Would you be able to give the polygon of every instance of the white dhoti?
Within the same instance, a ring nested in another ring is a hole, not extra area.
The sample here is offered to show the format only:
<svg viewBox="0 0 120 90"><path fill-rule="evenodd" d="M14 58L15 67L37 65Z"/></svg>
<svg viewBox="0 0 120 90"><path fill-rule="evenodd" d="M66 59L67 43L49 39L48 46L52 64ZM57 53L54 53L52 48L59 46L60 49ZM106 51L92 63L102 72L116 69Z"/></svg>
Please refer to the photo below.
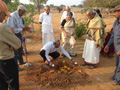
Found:
<svg viewBox="0 0 120 90"><path fill-rule="evenodd" d="M54 41L54 33L50 32L51 33L42 33L42 40L43 46L47 43L53 41Z"/></svg>
<svg viewBox="0 0 120 90"><path fill-rule="evenodd" d="M85 63L90 64L91 64L95 65L99 63L100 47L97 47L96 49L96 43L94 41L87 39L86 40L84 45L84 49L83 54L82 56L85 61Z"/></svg>

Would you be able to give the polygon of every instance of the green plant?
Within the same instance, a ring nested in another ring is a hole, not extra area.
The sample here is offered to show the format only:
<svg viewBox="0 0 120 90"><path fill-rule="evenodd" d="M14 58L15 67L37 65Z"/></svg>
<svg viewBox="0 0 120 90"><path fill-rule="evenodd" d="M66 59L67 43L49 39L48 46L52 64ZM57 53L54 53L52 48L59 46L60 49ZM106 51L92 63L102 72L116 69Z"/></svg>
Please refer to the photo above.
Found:
<svg viewBox="0 0 120 90"><path fill-rule="evenodd" d="M87 27L86 29L86 24L83 22L78 22L77 24L76 22L76 27L75 38L79 38L86 33Z"/></svg>

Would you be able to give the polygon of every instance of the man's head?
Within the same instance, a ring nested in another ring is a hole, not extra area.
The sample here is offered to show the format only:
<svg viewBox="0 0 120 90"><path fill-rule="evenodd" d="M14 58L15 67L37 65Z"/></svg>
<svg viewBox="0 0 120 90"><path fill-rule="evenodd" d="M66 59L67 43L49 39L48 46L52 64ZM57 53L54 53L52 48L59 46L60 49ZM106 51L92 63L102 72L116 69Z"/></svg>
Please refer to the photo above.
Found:
<svg viewBox="0 0 120 90"><path fill-rule="evenodd" d="M120 5L118 6L116 6L114 10L114 16L118 19L120 20Z"/></svg>
<svg viewBox="0 0 120 90"><path fill-rule="evenodd" d="M73 14L72 12L68 12L67 15L67 19L70 20L72 18Z"/></svg>
<svg viewBox="0 0 120 90"><path fill-rule="evenodd" d="M0 1L0 23L1 21L2 23L5 18L5 16L11 17L11 16L8 11L7 5L2 1Z"/></svg>
<svg viewBox="0 0 120 90"><path fill-rule="evenodd" d="M44 7L45 12L48 14L50 13L50 5L49 7L48 5Z"/></svg>
<svg viewBox="0 0 120 90"><path fill-rule="evenodd" d="M17 9L19 16L23 16L24 15L26 11L26 7L22 5L19 5L17 8Z"/></svg>
<svg viewBox="0 0 120 90"><path fill-rule="evenodd" d="M71 11L70 6L66 6L66 11L69 12Z"/></svg>
<svg viewBox="0 0 120 90"><path fill-rule="evenodd" d="M61 40L57 39L53 42L55 47L58 48L59 48L60 44L60 41Z"/></svg>
<svg viewBox="0 0 120 90"><path fill-rule="evenodd" d="M86 12L86 16L89 18L87 19L93 19L95 15L95 11L90 9Z"/></svg>

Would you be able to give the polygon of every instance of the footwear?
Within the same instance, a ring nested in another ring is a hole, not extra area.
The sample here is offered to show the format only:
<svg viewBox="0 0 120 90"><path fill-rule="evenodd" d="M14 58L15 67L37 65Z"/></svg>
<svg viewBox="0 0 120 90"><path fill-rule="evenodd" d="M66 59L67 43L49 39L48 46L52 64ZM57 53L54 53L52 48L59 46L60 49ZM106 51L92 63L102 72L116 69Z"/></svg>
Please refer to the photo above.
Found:
<svg viewBox="0 0 120 90"><path fill-rule="evenodd" d="M98 66L92 65L87 68L92 69L93 69L97 67Z"/></svg>
<svg viewBox="0 0 120 90"><path fill-rule="evenodd" d="M18 66L18 71L23 71L23 69L19 67Z"/></svg>
<svg viewBox="0 0 120 90"><path fill-rule="evenodd" d="M83 63L79 65L83 66L86 66L88 64L85 63Z"/></svg>

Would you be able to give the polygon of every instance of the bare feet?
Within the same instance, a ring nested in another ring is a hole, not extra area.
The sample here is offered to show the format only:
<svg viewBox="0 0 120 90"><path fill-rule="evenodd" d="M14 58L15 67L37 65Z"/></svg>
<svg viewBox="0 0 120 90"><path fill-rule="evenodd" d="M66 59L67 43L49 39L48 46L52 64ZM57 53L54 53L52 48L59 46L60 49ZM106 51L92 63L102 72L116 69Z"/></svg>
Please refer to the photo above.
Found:
<svg viewBox="0 0 120 90"><path fill-rule="evenodd" d="M114 82L110 82L111 84L115 86L115 85L119 85L117 84L113 81Z"/></svg>

